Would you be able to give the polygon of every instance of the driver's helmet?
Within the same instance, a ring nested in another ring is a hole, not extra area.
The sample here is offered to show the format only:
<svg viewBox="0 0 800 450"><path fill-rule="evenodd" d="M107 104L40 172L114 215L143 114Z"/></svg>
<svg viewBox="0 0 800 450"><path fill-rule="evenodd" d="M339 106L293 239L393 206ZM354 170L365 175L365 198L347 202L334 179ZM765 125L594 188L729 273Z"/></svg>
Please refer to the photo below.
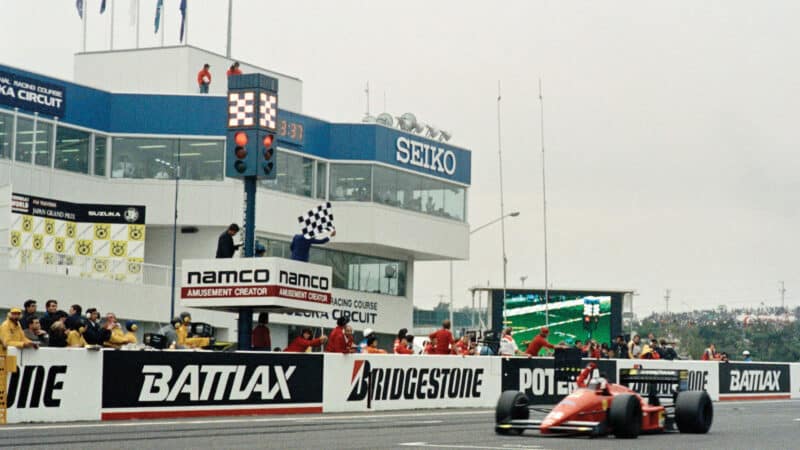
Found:
<svg viewBox="0 0 800 450"><path fill-rule="evenodd" d="M597 391L599 390L603 390L607 389L607 380L601 377L597 377L591 379L587 385L588 389Z"/></svg>

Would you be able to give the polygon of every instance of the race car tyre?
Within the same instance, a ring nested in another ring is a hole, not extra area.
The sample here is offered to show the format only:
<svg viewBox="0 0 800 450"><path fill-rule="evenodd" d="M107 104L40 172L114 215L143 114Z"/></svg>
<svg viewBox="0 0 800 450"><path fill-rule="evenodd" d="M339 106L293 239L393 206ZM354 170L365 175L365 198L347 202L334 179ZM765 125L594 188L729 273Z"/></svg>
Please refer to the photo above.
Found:
<svg viewBox="0 0 800 450"><path fill-rule="evenodd" d="M637 396L630 394L621 394L614 397L608 413L608 423L614 436L618 438L637 438L640 433L642 417L641 404Z"/></svg>
<svg viewBox="0 0 800 450"><path fill-rule="evenodd" d="M500 424L510 420L524 420L529 418L528 400L525 395L518 391L507 390L502 393L498 401L496 408L496 423ZM496 428L497 434L519 434L523 430L519 429Z"/></svg>
<svg viewBox="0 0 800 450"><path fill-rule="evenodd" d="M708 432L712 424L713 418L713 404L707 392L703 391L683 391L678 393L675 405L675 421L680 432L685 433L704 434Z"/></svg>

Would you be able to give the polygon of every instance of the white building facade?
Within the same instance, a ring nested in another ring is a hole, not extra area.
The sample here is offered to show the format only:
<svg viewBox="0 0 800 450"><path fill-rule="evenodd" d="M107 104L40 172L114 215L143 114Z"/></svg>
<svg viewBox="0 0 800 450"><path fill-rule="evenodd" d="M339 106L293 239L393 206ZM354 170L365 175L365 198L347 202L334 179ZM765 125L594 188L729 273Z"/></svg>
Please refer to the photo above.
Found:
<svg viewBox="0 0 800 450"><path fill-rule="evenodd" d="M75 303L144 323L145 332L169 321L172 293L173 222L177 208L176 264L179 281L182 258L213 258L218 237L230 223L242 223L243 187L240 180L224 178L226 118L225 72L232 61L187 45L183 47L78 54L75 62L76 84L0 64L0 309L19 306L28 298L36 299L42 312L47 298L58 299L62 310ZM278 78L280 91L276 181L262 182L257 194L256 235L270 256L289 257L288 243L299 230L297 217L326 200L333 204L337 235L329 244L312 249L311 262L333 267L334 304L328 314L270 314L273 346L285 346L293 326L334 327L336 317L348 314L356 330L370 328L387 335L412 325L414 262L468 258L467 193L470 181L470 151L382 125L331 123L302 114L302 82L298 79L242 63L245 72L260 72ZM69 266L91 257L52 254L47 263L11 264L19 255L11 236L10 193L82 204L145 206L146 235L141 273L131 282L87 276ZM236 316L228 313L193 310L193 320L215 325L219 339L235 340ZM196 74L205 61L212 65L212 86L210 95L196 94ZM176 184L174 169L180 160L180 178ZM176 303L175 313L187 309Z"/></svg>

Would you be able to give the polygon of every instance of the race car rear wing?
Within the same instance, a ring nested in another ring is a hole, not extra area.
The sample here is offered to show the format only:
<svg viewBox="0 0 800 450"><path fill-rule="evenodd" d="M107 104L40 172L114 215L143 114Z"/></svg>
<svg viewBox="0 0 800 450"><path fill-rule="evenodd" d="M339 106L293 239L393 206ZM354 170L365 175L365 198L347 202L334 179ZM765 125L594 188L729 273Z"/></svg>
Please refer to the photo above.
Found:
<svg viewBox="0 0 800 450"><path fill-rule="evenodd" d="M667 369L650 369L633 368L629 369L620 369L619 376L619 384L629 387L631 383L652 384L666 384L677 385L677 391L683 391L688 389L688 381L689 375L686 369L671 370Z"/></svg>

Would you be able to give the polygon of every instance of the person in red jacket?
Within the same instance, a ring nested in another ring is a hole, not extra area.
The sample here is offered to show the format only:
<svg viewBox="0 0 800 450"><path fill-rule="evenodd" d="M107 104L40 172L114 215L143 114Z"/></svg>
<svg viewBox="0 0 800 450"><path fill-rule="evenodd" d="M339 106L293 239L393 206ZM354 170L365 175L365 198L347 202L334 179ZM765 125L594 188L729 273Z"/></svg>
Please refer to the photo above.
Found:
<svg viewBox="0 0 800 450"><path fill-rule="evenodd" d="M543 347L551 350L557 347L549 343L547 339L549 332L549 327L542 327L539 334L530 342L525 352L526 353L531 356L538 356L540 351Z"/></svg>
<svg viewBox="0 0 800 450"><path fill-rule="evenodd" d="M399 344L395 346L394 351L395 354L401 354L403 355L414 354L413 345L413 336L406 334L400 340Z"/></svg>
<svg viewBox="0 0 800 450"><path fill-rule="evenodd" d="M325 352L336 353L350 353L350 346L344 332L344 328L349 322L349 318L345 317L340 317L337 321L337 326L331 332L328 338L325 348Z"/></svg>
<svg viewBox="0 0 800 450"><path fill-rule="evenodd" d="M203 69L198 72L197 76L197 80L199 87L199 92L202 94L206 94L209 92L209 88L211 81L210 65L207 63L203 65Z"/></svg>
<svg viewBox="0 0 800 450"><path fill-rule="evenodd" d="M272 351L270 332L268 326L268 313L263 313L259 313L257 326L253 329L251 337L251 346L253 350Z"/></svg>
<svg viewBox="0 0 800 450"><path fill-rule="evenodd" d="M394 340L393 349L393 353L399 353L398 351L398 347L402 345L402 342L408 331L406 328L401 328L398 332L396 339Z"/></svg>
<svg viewBox="0 0 800 450"><path fill-rule="evenodd" d="M239 67L239 62L234 62L230 67L227 72L227 76L229 77L235 75L242 75L242 71Z"/></svg>
<svg viewBox="0 0 800 450"><path fill-rule="evenodd" d="M433 349L433 354L442 355L447 355L451 354L451 347L455 342L452 333L450 332L451 324L449 320L444 320L442 324L442 328L430 334L429 337L431 340L436 339L436 343Z"/></svg>
<svg viewBox="0 0 800 450"><path fill-rule="evenodd" d="M284 352L306 352L311 347L319 347L327 341L327 337L323 335L318 338L312 340L313 332L307 328L302 330L300 335L295 338L284 350Z"/></svg>
<svg viewBox="0 0 800 450"><path fill-rule="evenodd" d="M454 348L455 354L463 356L474 355L474 348L471 344L470 335L465 334L455 343Z"/></svg>

